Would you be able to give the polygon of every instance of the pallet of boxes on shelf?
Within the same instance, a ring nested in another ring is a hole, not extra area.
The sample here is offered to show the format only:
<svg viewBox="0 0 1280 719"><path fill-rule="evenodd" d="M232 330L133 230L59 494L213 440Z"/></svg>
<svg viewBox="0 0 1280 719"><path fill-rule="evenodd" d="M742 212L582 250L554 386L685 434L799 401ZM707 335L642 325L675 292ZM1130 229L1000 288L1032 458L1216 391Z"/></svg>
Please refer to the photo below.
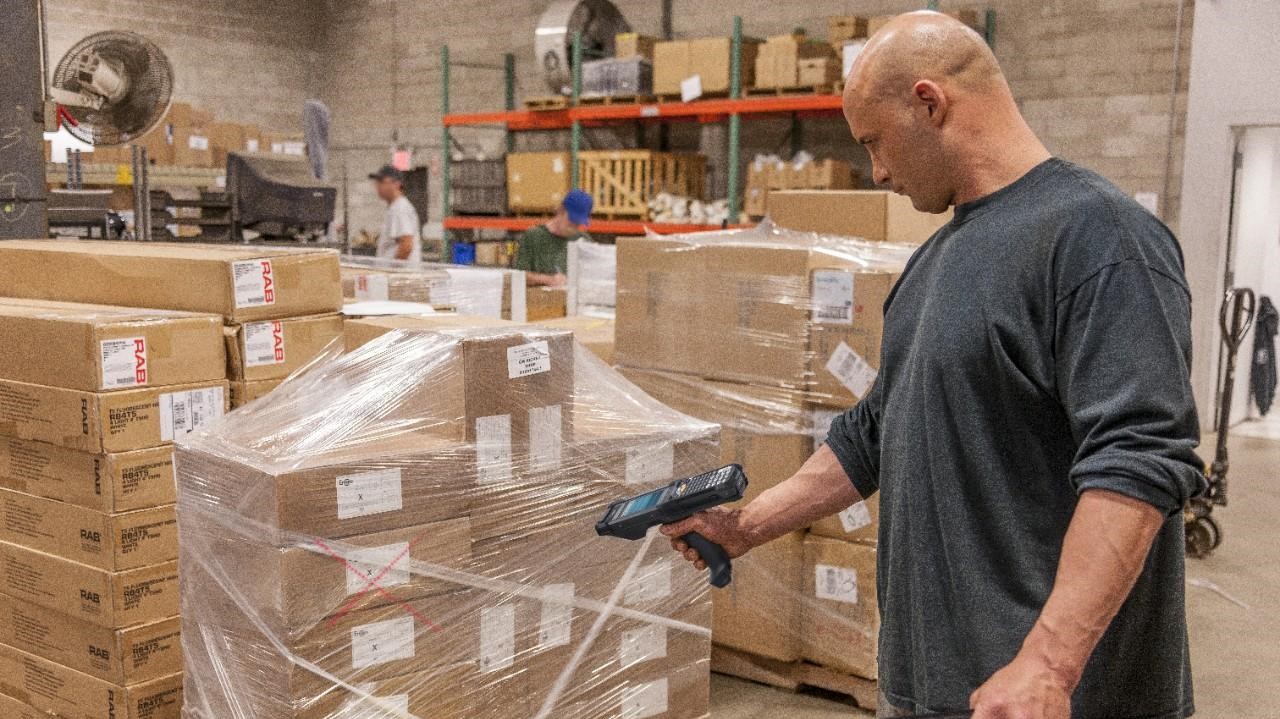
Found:
<svg viewBox="0 0 1280 719"><path fill-rule="evenodd" d="M721 461L742 463L751 482L745 502L791 477L821 443L833 417L857 403L872 387L879 362L883 304L912 251L913 246L781 230L765 223L753 229L619 240L615 360L624 376L651 395L682 413L721 425ZM874 706L876 616L874 582L875 498L771 543L738 560L733 585L715 595L716 670L786 686L809 684L849 694L864 706Z"/></svg>
<svg viewBox="0 0 1280 719"><path fill-rule="evenodd" d="M350 351L292 379L227 422L185 438L178 449L183 641L186 660L186 716L196 719L248 716L264 719L394 714L487 719L635 717L697 718L709 716L710 598L705 575L677 558L658 535L636 542L596 537L593 525L609 502L715 466L720 457L715 426L677 413L638 391L562 331L484 320L490 326L451 330L434 317L351 320L346 330Z"/></svg>

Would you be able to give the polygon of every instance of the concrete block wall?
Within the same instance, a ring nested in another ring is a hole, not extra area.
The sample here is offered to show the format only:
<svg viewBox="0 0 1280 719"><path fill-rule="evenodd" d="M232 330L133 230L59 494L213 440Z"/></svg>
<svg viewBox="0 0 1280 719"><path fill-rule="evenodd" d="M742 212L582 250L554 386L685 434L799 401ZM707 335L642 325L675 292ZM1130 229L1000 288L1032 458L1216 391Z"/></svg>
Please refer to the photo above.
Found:
<svg viewBox="0 0 1280 719"><path fill-rule="evenodd" d="M302 105L317 86L318 54L317 40L323 19L324 3L317 0L214 0L206 3L181 0L47 0L50 70L74 43L92 33L105 30L130 30L148 37L165 53L174 68L174 98L214 112L222 120L259 124L263 129L300 132Z"/></svg>
<svg viewBox="0 0 1280 719"><path fill-rule="evenodd" d="M993 9L997 12L996 51L1028 120L1054 153L1102 172L1128 192L1159 192L1161 214L1176 230L1193 0L991 0L984 4L958 0L942 0L941 9ZM334 111L335 161L346 161L352 183L351 226L377 229L382 209L363 180L364 173L387 158L393 143L414 147L419 161L437 168L440 146L440 44L449 43L454 63L500 65L504 51L517 55L518 97L548 93L533 59L533 30L546 3L481 0L465 3L426 3L409 0L329 1L319 90ZM906 0L815 0L801 4L746 0L715 3L675 0L674 29L677 38L729 34L732 14L743 15L746 34L763 37L805 26L813 37L825 37L825 17L835 14L884 14L918 9L925 3ZM499 109L502 101L500 68L454 67L451 86L452 108L460 112ZM851 142L841 119L804 122L803 145L816 155L846 159L866 167L865 153ZM751 120L744 126L743 163L759 152L789 152L789 124L786 120ZM660 34L660 3L655 0L614 0L638 32ZM1178 3L1185 1L1181 77L1175 96L1173 161L1167 159L1169 94L1174 82L1175 25ZM467 151L501 152L501 134L488 129L461 129L454 138ZM703 134L696 126L684 125L672 129L673 148L693 150L724 133ZM518 149L568 148L567 132L519 136ZM635 143L633 131L587 133L586 147L617 147ZM712 189L724 193L724 157L711 156ZM438 175L434 179L433 218L439 214ZM1169 197L1165 197L1165 167L1170 166Z"/></svg>

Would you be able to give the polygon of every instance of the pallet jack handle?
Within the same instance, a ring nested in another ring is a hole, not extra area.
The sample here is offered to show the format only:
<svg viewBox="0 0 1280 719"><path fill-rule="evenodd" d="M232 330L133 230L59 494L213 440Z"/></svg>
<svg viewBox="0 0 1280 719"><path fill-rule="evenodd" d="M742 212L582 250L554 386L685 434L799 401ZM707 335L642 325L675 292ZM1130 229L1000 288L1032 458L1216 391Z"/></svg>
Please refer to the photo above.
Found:
<svg viewBox="0 0 1280 719"><path fill-rule="evenodd" d="M1229 465L1227 446L1228 428L1232 406L1236 367L1236 356L1255 318L1256 300L1254 290L1247 288L1230 288L1225 293L1219 313L1219 322L1226 351L1225 374L1219 408L1215 454L1210 473L1213 484L1210 491L1215 504L1226 505L1226 477Z"/></svg>

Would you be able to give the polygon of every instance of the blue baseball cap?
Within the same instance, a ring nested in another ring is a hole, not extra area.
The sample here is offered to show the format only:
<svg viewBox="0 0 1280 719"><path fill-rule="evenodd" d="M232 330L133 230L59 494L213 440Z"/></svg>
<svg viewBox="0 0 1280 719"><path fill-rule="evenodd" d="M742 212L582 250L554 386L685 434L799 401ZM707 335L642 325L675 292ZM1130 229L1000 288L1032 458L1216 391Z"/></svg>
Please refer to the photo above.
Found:
<svg viewBox="0 0 1280 719"><path fill-rule="evenodd" d="M566 211L570 222L579 226L585 226L589 224L593 205L592 197L584 191L579 189L574 189L567 194L562 202L562 206Z"/></svg>

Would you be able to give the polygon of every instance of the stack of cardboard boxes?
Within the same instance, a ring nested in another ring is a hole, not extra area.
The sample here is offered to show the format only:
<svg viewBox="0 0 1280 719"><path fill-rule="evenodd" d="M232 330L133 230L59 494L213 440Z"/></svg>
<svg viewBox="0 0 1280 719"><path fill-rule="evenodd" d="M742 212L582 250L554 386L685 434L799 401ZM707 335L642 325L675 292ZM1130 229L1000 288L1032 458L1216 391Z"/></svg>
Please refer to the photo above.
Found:
<svg viewBox="0 0 1280 719"><path fill-rule="evenodd" d="M679 96L687 101L705 95L726 95L731 88L732 68L732 38L711 37L686 40L663 41L655 43L653 53L653 93L660 96ZM739 68L740 87L745 88L751 86L756 65L755 58L761 43L755 39L744 38L741 45L741 58Z"/></svg>
<svg viewBox="0 0 1280 719"><path fill-rule="evenodd" d="M840 65L830 44L808 38L802 31L768 38L759 48L755 60L754 87L762 89L792 89L801 88L816 89L824 93L831 92L835 82L839 80Z"/></svg>
<svg viewBox="0 0 1280 719"><path fill-rule="evenodd" d="M0 439L0 556L0 690L15 707L3 716L20 716L26 711L77 717L177 717L182 702L178 607L178 536L171 441L222 416L228 392L219 317L215 315L18 299L0 299Z"/></svg>
<svg viewBox="0 0 1280 719"><path fill-rule="evenodd" d="M847 162L830 158L818 160L806 153L800 153L790 161L784 161L775 156L758 156L748 165L743 207L744 213L752 217L762 217L769 212L768 198L771 193L781 190L803 189L820 190L840 190L854 187L859 181L859 172Z"/></svg>
<svg viewBox="0 0 1280 719"><path fill-rule="evenodd" d="M631 542L595 536L593 525L606 504L716 464L715 426L683 417L647 398L597 362L586 362L568 332L509 325L494 319L488 329L444 330L438 319L399 317L348 322L348 353L298 378L260 402L255 411L179 447L183 637L188 665L186 716L214 719L240 714L258 719L318 719L343 710L362 717L380 707L418 716L507 718L632 716L689 719L708 714L710 605L705 576L677 559L661 541Z"/></svg>
<svg viewBox="0 0 1280 719"><path fill-rule="evenodd" d="M656 398L689 415L722 424L721 461L742 463L751 481L746 502L791 476L814 450L815 436L824 434L832 416L859 401L871 388L879 361L883 303L909 255L911 247L758 228L747 231L619 240L616 360L627 377ZM730 588L715 594L715 642L752 655L790 662L806 660L869 678L875 678L874 549L849 541L874 535L871 509L861 504L847 510L839 527L824 520L812 534L797 532L746 556Z"/></svg>
<svg viewBox="0 0 1280 719"><path fill-rule="evenodd" d="M136 142L147 149L148 157L153 164L192 167L225 167L227 153L232 152L266 153L298 155L305 155L305 143L300 133L263 132L258 126L217 120L212 112L200 109L184 102L172 102L164 121ZM117 147L96 147L87 160L96 163L127 164L131 162L131 151L129 145Z"/></svg>

